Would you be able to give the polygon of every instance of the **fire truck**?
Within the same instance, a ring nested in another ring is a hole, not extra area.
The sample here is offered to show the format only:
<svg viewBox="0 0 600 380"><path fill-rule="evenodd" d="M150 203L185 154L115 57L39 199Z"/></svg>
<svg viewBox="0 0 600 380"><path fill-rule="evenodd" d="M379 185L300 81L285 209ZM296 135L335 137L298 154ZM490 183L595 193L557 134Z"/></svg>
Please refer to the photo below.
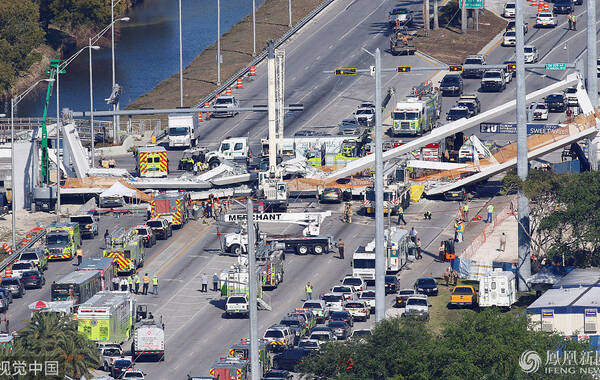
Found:
<svg viewBox="0 0 600 380"><path fill-rule="evenodd" d="M384 214L397 214L400 206L404 209L408 208L410 204L410 187L399 183L395 183L390 185L385 186L383 196L384 210ZM362 210L365 215L373 215L375 212L375 192L374 188L370 187L363 192L363 197Z"/></svg>
<svg viewBox="0 0 600 380"><path fill-rule="evenodd" d="M111 229L106 248L103 252L103 257L112 257L118 274L132 274L139 268L143 266L145 259L145 254L143 238L137 234L135 229L128 230L125 226L117 225Z"/></svg>
<svg viewBox="0 0 600 380"><path fill-rule="evenodd" d="M169 221L173 227L181 228L188 221L188 206L190 199L189 193L178 193L163 193L156 196L154 198L151 202L151 212L152 218L162 217Z"/></svg>
<svg viewBox="0 0 600 380"><path fill-rule="evenodd" d="M211 367L210 372L209 370L210 375L219 380L246 380L250 379L250 360L242 359L235 357L229 357L227 358L222 358L216 361Z"/></svg>
<svg viewBox="0 0 600 380"><path fill-rule="evenodd" d="M231 346L229 350L229 357L238 358L244 360L250 360L250 341L246 338L242 338L240 342ZM258 343L259 365L260 370L259 377L260 378L269 370L271 365L271 361L269 355L266 344L263 340L259 340Z"/></svg>

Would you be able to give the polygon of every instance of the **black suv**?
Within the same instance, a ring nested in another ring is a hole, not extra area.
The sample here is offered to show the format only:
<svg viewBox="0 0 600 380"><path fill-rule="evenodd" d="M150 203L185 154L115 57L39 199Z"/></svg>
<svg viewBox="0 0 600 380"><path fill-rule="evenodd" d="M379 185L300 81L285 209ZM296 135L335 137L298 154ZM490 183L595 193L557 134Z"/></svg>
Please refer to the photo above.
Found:
<svg viewBox="0 0 600 380"><path fill-rule="evenodd" d="M484 56L480 54L472 55L467 56L463 64L464 65L486 65ZM485 71L486 70L482 68L472 69L464 69L463 67L462 76L464 78L482 78Z"/></svg>
<svg viewBox="0 0 600 380"><path fill-rule="evenodd" d="M555 0L554 2L553 9L553 13L556 14L568 14L574 11L574 5L573 0Z"/></svg>
<svg viewBox="0 0 600 380"><path fill-rule="evenodd" d="M420 294L424 294L430 296L438 296L438 289L437 284L433 278L425 277L424 278L420 278L416 280L413 286L416 292Z"/></svg>
<svg viewBox="0 0 600 380"><path fill-rule="evenodd" d="M548 108L548 112L565 112L567 108L566 100L564 94L560 93L555 93L557 94L552 94L547 96L544 100Z"/></svg>
<svg viewBox="0 0 600 380"><path fill-rule="evenodd" d="M463 81L461 76L457 74L446 74L442 80L439 87L442 94L442 96L458 96L462 95L463 89Z"/></svg>

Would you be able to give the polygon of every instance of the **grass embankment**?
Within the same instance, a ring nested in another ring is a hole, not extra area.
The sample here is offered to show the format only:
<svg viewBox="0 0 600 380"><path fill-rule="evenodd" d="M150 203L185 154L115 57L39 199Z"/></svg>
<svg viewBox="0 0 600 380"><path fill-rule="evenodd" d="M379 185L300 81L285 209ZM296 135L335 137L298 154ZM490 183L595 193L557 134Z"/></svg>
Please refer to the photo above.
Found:
<svg viewBox="0 0 600 380"><path fill-rule="evenodd" d="M428 323L429 327L435 332L440 332L445 324L454 322L459 320L467 313L475 313L479 311L475 308L447 308L450 301L450 295L453 285L445 286L445 282L438 279L438 296L433 297L429 297L429 303L432 305L430 309L430 319ZM519 297L517 303L507 313L523 313L526 309L535 299L535 292L529 293L519 293ZM479 294L479 285L478 281L459 280L457 285L471 285Z"/></svg>

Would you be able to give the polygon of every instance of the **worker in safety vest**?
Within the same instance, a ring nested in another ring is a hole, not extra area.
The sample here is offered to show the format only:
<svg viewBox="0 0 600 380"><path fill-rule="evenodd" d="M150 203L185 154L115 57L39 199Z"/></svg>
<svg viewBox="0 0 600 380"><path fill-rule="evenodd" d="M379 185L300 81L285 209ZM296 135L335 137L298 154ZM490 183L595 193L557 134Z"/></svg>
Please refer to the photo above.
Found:
<svg viewBox="0 0 600 380"><path fill-rule="evenodd" d="M134 277L135 294L137 294L139 293L140 279L138 275L136 273Z"/></svg>
<svg viewBox="0 0 600 380"><path fill-rule="evenodd" d="M155 295L158 295L158 278L156 274L155 274L152 279L153 291L151 292Z"/></svg>
<svg viewBox="0 0 600 380"><path fill-rule="evenodd" d="M133 278L131 275L127 277L128 286L129 290L129 292L132 292L133 290Z"/></svg>
<svg viewBox="0 0 600 380"><path fill-rule="evenodd" d="M352 150L350 146L345 146L343 150L343 152L344 156L348 157L352 157Z"/></svg>
<svg viewBox="0 0 600 380"><path fill-rule="evenodd" d="M150 281L150 276L149 278L148 273L144 273L146 274L143 277L143 289L142 294L147 295Z"/></svg>
<svg viewBox="0 0 600 380"><path fill-rule="evenodd" d="M312 298L312 291L313 293L312 287L310 283L311 282L307 282L306 287L305 285L306 300L311 300Z"/></svg>
<svg viewBox="0 0 600 380"><path fill-rule="evenodd" d="M494 207L491 203L487 208L487 217L485 222L488 223L492 223L493 219L493 215Z"/></svg>
<svg viewBox="0 0 600 380"><path fill-rule="evenodd" d="M352 223L352 207L350 202L347 202L345 205L344 218L344 222L347 223Z"/></svg>
<svg viewBox="0 0 600 380"><path fill-rule="evenodd" d="M457 240L458 242L462 242L463 241L464 225L462 221L460 221L458 222L457 233Z"/></svg>
<svg viewBox="0 0 600 380"><path fill-rule="evenodd" d="M464 220L467 221L469 220L468 216L469 210L469 204L467 203L465 203L463 207L464 216Z"/></svg>
<svg viewBox="0 0 600 380"><path fill-rule="evenodd" d="M83 252L82 248L78 248L76 252L77 260L77 266L80 266L83 258Z"/></svg>

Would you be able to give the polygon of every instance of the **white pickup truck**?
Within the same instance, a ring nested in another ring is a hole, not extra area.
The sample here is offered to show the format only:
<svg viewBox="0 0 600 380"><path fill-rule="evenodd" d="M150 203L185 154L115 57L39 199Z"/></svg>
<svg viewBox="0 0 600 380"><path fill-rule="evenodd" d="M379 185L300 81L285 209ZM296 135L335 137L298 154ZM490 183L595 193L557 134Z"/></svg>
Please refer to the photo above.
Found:
<svg viewBox="0 0 600 380"><path fill-rule="evenodd" d="M235 294L228 297L226 303L226 316L238 315L247 316L249 313L249 306L248 297L244 294Z"/></svg>

